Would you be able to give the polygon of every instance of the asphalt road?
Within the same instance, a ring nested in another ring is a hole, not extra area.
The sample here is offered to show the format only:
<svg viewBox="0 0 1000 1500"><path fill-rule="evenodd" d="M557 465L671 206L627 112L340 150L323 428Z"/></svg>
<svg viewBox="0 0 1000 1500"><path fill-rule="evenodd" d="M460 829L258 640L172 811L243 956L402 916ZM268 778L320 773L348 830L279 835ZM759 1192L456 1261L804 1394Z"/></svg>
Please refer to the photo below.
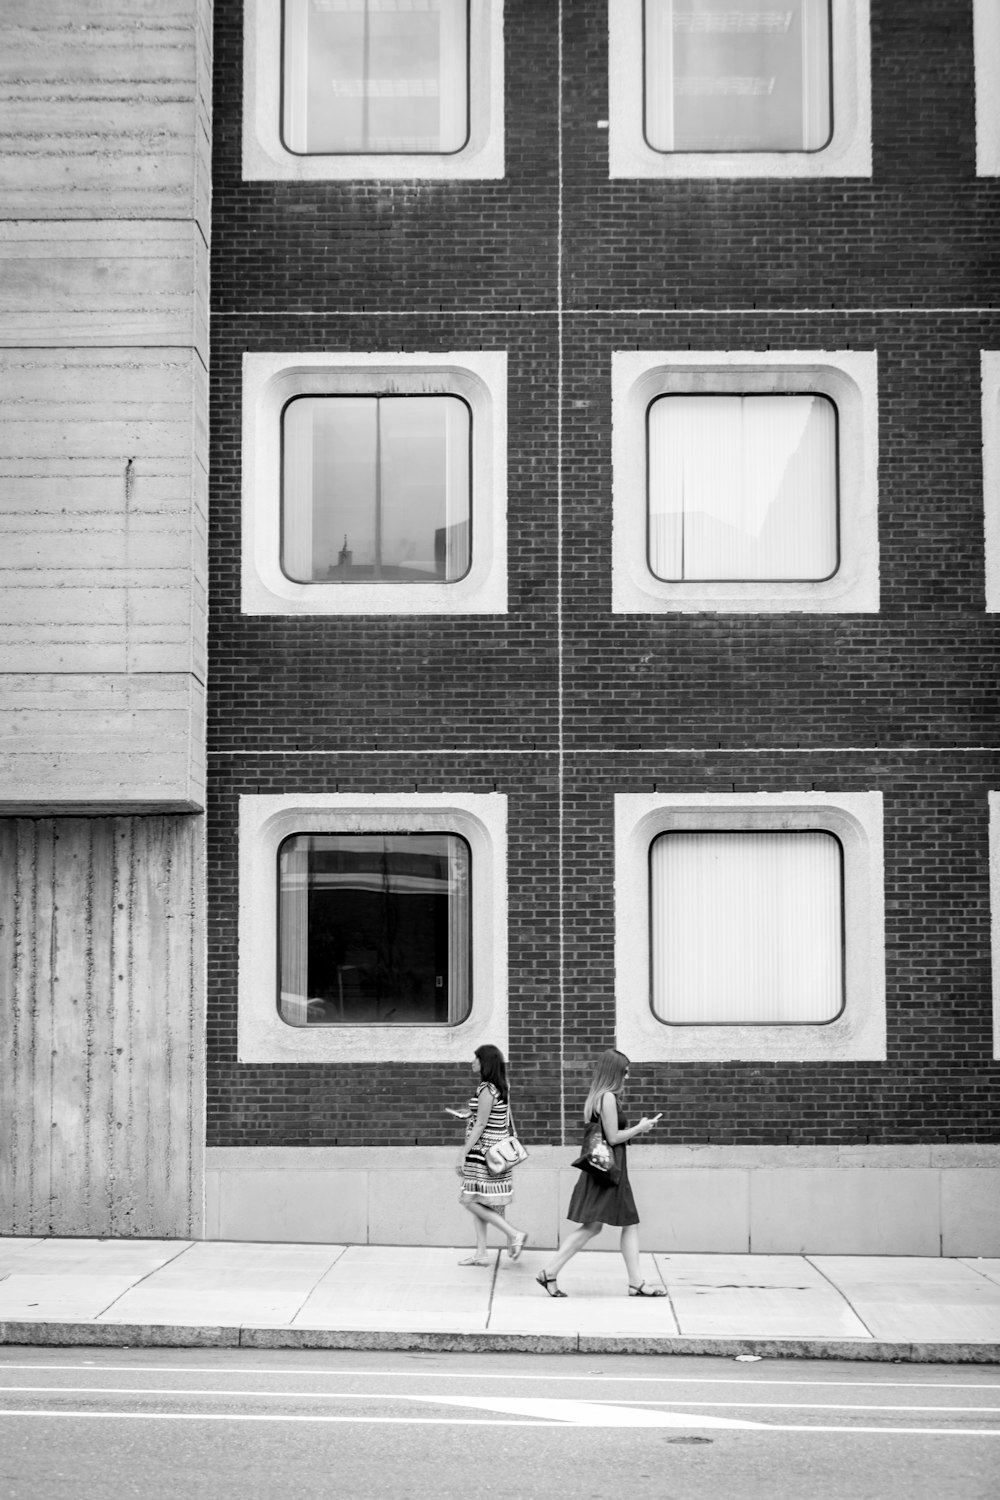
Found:
<svg viewBox="0 0 1000 1500"><path fill-rule="evenodd" d="M823 1361L740 1361L706 1358L235 1351L72 1350L0 1348L0 1496L27 1500L109 1500L113 1497L309 1500L320 1497L542 1500L566 1495L574 1500L758 1500L980 1500L1000 1495L1000 1369L963 1366L874 1365Z"/></svg>

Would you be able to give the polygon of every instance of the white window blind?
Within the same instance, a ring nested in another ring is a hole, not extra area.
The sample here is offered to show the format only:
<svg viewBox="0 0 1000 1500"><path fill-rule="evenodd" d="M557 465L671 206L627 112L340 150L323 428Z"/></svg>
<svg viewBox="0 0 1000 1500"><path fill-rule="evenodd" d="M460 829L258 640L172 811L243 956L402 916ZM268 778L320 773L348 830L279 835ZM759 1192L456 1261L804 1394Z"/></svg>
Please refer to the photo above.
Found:
<svg viewBox="0 0 1000 1500"><path fill-rule="evenodd" d="M450 153L461 150L468 138L468 21L466 0L284 0L283 136L288 149L301 154Z"/></svg>
<svg viewBox="0 0 1000 1500"><path fill-rule="evenodd" d="M681 1025L820 1024L836 1018L843 1005L842 851L838 839L823 830L742 832L701 831L665 833L654 839L650 855L653 1012L664 1022Z"/></svg>
<svg viewBox="0 0 1000 1500"><path fill-rule="evenodd" d="M827 0L780 0L772 5L760 0L645 0L645 132L650 147L663 152L816 151L827 145L832 135L830 6Z"/></svg>
<svg viewBox="0 0 1000 1500"><path fill-rule="evenodd" d="M648 411L648 564L653 575L664 580L820 580L831 576L838 567L837 419L834 403L822 395L683 395L658 397Z"/></svg>
<svg viewBox="0 0 1000 1500"><path fill-rule="evenodd" d="M298 582L352 583L365 582L414 583L455 582L470 568L470 409L457 396L388 396L300 397L287 404L283 417L282 568L287 577Z"/></svg>

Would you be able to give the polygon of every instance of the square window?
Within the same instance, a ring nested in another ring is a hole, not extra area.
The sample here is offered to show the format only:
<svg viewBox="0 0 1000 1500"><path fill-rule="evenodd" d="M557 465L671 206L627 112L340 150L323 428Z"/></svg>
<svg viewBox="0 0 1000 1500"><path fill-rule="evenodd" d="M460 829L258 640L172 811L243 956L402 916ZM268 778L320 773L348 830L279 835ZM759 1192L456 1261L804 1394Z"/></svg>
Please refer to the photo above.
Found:
<svg viewBox="0 0 1000 1500"><path fill-rule="evenodd" d="M450 584L468 574L471 554L471 412L466 402L455 396L374 396L294 397L283 411L282 571L292 582Z"/></svg>
<svg viewBox="0 0 1000 1500"><path fill-rule="evenodd" d="M828 396L812 393L780 396L666 395L655 398L648 407L648 562L652 576L665 581L716 580L822 580L833 576L838 566L837 410Z"/></svg>
<svg viewBox="0 0 1000 1500"><path fill-rule="evenodd" d="M466 1058L485 1041L506 1049L506 798L500 794L325 794L240 797L238 1058L256 1062L388 1061L446 1061Z"/></svg>
<svg viewBox="0 0 1000 1500"><path fill-rule="evenodd" d="M394 834L292 834L279 847L278 1004L283 1019L291 1025L455 1025L466 1018L470 1009L470 853L467 841L453 834L402 833Z"/></svg>
<svg viewBox="0 0 1000 1500"><path fill-rule="evenodd" d="M504 172L503 0L282 0L244 0L243 179L316 181L500 179Z"/></svg>
<svg viewBox="0 0 1000 1500"><path fill-rule="evenodd" d="M609 156L611 177L640 178L870 176L872 171L870 73L869 0L785 0L778 6L755 0L609 0Z"/></svg>
<svg viewBox="0 0 1000 1500"><path fill-rule="evenodd" d="M411 0L283 0L282 140L288 150L302 155L422 153L448 154L461 150L468 138L468 0L427 0L418 6Z"/></svg>
<svg viewBox="0 0 1000 1500"><path fill-rule="evenodd" d="M650 845L650 926L652 949L652 1009L657 1018L671 1025L822 1025L836 1019L843 1009L843 862L840 841L826 830L766 831L664 831Z"/></svg>
<svg viewBox="0 0 1000 1500"><path fill-rule="evenodd" d="M877 356L861 352L673 352L619 351L612 354L613 494L612 603L613 612L875 612L879 608L877 486Z"/></svg>
<svg viewBox="0 0 1000 1500"><path fill-rule="evenodd" d="M974 0L975 111L976 115L976 155L978 176L1000 176L1000 7L995 0Z"/></svg>
<svg viewBox="0 0 1000 1500"><path fill-rule="evenodd" d="M992 1006L993 1038L992 1057L1000 1061L1000 793L991 791L988 795L991 928L993 1002Z"/></svg>
<svg viewBox="0 0 1000 1500"><path fill-rule="evenodd" d="M644 130L650 148L662 152L706 152L819 151L828 145L832 136L831 21L829 0L785 0L781 6L762 6L759 0L728 0L724 8L715 0L644 0Z"/></svg>
<svg viewBox="0 0 1000 1500"><path fill-rule="evenodd" d="M880 793L619 794L615 797L616 1045L641 1061L760 1061L883 1060L886 1055L882 799Z"/></svg>
<svg viewBox="0 0 1000 1500"><path fill-rule="evenodd" d="M986 590L986 612L1000 612L1000 351L981 351L981 385L983 469Z"/></svg>
<svg viewBox="0 0 1000 1500"><path fill-rule="evenodd" d="M247 614L450 614L507 612L506 513L506 354L473 352L444 355L244 355L242 508L243 612Z"/></svg>

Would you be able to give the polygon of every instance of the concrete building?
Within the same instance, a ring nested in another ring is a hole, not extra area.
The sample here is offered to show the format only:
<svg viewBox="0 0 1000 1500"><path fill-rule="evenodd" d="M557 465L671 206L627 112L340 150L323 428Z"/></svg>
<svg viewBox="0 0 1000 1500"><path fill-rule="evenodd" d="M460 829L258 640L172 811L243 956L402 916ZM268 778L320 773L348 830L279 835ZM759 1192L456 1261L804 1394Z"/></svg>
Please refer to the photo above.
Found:
<svg viewBox="0 0 1000 1500"><path fill-rule="evenodd" d="M1 1076L11 1124L2 1185L6 1231L449 1244L468 1235L452 1174L474 1047L492 1041L510 1055L517 1122L533 1158L518 1174L518 1215L541 1245L558 1235L593 1057L615 1043L633 1058L628 1108L663 1116L631 1162L649 1249L982 1255L1000 1244L997 1012L1000 890L996 689L1000 472L1000 313L997 309L1000 15L990 3L874 0L340 0L215 0L213 104L208 100L210 6L51 2L18 12L4 73L16 127L6 159L4 373L6 738L3 976L10 1020ZM206 469L211 569L205 584Z"/></svg>

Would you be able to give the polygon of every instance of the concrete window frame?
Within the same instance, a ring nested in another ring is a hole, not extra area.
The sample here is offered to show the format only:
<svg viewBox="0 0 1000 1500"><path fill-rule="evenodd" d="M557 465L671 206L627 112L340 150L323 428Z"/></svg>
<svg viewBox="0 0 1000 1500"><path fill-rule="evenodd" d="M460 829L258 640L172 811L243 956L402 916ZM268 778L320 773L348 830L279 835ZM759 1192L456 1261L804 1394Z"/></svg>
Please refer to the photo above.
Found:
<svg viewBox="0 0 1000 1500"><path fill-rule="evenodd" d="M885 1061L886 1054L883 814L881 793L808 792L708 794L615 794L616 1044L636 1061ZM656 836L669 831L758 831L817 829L833 834L842 845L844 879L845 1005L837 1019L821 1024L690 1025L667 1024L654 1015L651 1000L649 889L649 847Z"/></svg>
<svg viewBox="0 0 1000 1500"><path fill-rule="evenodd" d="M507 797L503 794L391 794L295 793L239 797L239 870L238 1061L276 1063L373 1062L460 1062L469 1060L475 1047L490 1041L506 1052L508 1028L507 969ZM438 832L454 832L465 839L471 851L472 1005L468 1018L455 1025L293 1027L280 1017L277 1001L278 848L293 833L393 833Z"/></svg>
<svg viewBox="0 0 1000 1500"><path fill-rule="evenodd" d="M989 823L989 868L990 878L992 1001L993 1038L992 1055L994 1060L1000 1060L1000 792L990 791L988 795Z"/></svg>
<svg viewBox="0 0 1000 1500"><path fill-rule="evenodd" d="M243 358L241 608L246 615L440 615L505 614L507 610L507 353L471 351L442 354L245 353ZM364 395L369 394L453 394L465 399L472 413L472 559L468 573L453 583L302 583L287 578L280 566L281 502L281 414L289 400L302 395Z"/></svg>
<svg viewBox="0 0 1000 1500"><path fill-rule="evenodd" d="M1000 612L1000 351L983 351L981 355L981 376L982 426L986 612Z"/></svg>
<svg viewBox="0 0 1000 1500"><path fill-rule="evenodd" d="M1000 176L1000 9L995 0L974 0L973 22L974 32L976 141L976 176Z"/></svg>
<svg viewBox="0 0 1000 1500"><path fill-rule="evenodd" d="M350 154L298 155L288 150L281 140L280 118L282 38L282 7L277 0L244 0L243 125L242 175L244 180L275 180L300 182L498 179L504 178L504 77L503 0L474 0L470 7L469 58L469 137L465 147L453 154Z"/></svg>
<svg viewBox="0 0 1000 1500"><path fill-rule="evenodd" d="M702 179L743 178L867 178L872 171L870 0L832 0L832 43L833 133L830 143L822 150L810 152L659 152L648 146L644 133L644 105L643 0L608 0L609 42L609 174L611 178Z"/></svg>
<svg viewBox="0 0 1000 1500"><path fill-rule="evenodd" d="M612 612L617 613L877 613L879 609L878 479L878 355L871 351L614 351L612 357ZM648 564L646 534L647 486L646 453L646 415L651 402L664 394L818 393L829 397L837 409L839 429L839 495L840 563L836 573L824 580L670 582L655 577Z"/></svg>

